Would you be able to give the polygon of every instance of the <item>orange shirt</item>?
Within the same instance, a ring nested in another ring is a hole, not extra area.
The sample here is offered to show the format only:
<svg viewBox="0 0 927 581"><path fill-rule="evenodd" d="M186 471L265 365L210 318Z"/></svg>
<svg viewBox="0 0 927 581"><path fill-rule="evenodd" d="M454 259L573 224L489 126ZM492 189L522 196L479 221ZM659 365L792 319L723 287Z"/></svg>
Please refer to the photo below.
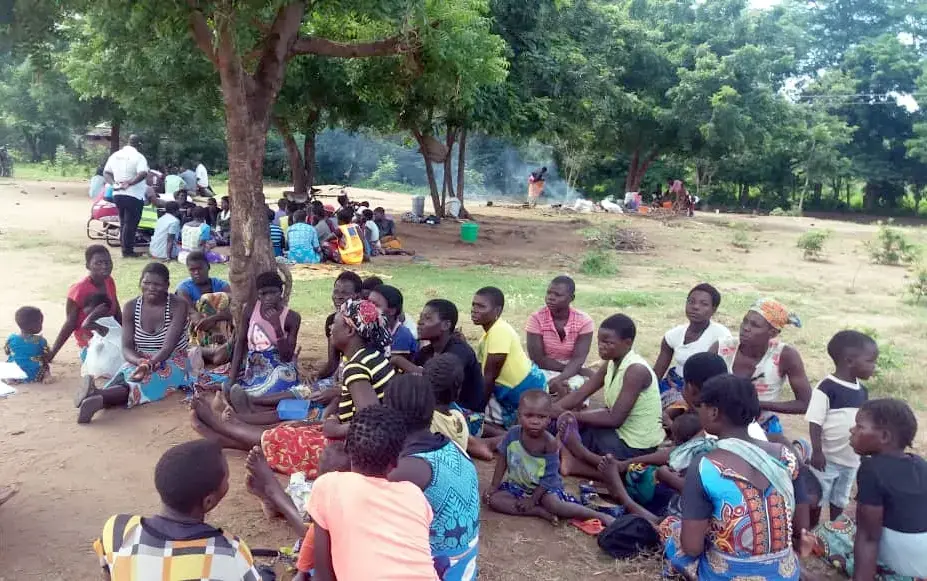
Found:
<svg viewBox="0 0 927 581"><path fill-rule="evenodd" d="M330 534L333 569L339 581L439 581L433 564L429 542L429 530L433 516L432 510L421 489L409 482L392 482L351 472L331 472L321 476L315 481L307 508L315 524Z"/></svg>

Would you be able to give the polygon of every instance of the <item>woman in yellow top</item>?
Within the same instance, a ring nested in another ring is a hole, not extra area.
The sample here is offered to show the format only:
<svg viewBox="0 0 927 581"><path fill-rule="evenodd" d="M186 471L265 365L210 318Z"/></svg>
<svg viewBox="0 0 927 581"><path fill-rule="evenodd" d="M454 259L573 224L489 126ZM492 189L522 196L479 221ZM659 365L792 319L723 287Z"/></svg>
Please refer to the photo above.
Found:
<svg viewBox="0 0 927 581"><path fill-rule="evenodd" d="M503 435L516 421L519 399L524 392L531 390L547 391L546 377L529 358L522 347L519 335L509 323L501 319L504 303L504 294L496 287L485 287L478 290L474 296L471 307L471 321L485 330L477 346L477 357L483 369L485 390L488 401L483 431L484 436Z"/></svg>
<svg viewBox="0 0 927 581"><path fill-rule="evenodd" d="M654 452L666 436L661 423L662 408L657 377L647 361L632 349L637 331L634 322L624 314L615 314L603 321L598 332L598 349L600 357L607 362L578 390L558 400L557 405L563 411L558 420L559 434L565 445L561 452L561 474L589 478L600 478L597 467L607 454L623 460ZM602 389L606 408L569 411L580 408L584 400Z"/></svg>

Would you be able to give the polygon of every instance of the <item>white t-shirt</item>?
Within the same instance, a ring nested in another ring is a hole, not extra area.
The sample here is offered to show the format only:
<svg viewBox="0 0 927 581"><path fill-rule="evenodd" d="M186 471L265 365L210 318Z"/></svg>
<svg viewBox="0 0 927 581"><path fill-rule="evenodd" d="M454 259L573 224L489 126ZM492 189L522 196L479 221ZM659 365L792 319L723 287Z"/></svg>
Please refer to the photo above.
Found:
<svg viewBox="0 0 927 581"><path fill-rule="evenodd" d="M857 412L861 406L868 398L868 391L858 382L850 383L829 374L825 379L821 380L812 392L811 398L805 416L806 421L819 425L822 429L822 450L827 461L846 467L857 468L860 464L860 458L850 444L850 430L855 424Z"/></svg>
<svg viewBox="0 0 927 581"><path fill-rule="evenodd" d="M180 220L172 214L165 214L157 220L150 244L150 252L152 257L164 259L168 259L172 258L172 249L168 248L168 236L174 235L175 244L179 241L181 226Z"/></svg>
<svg viewBox="0 0 927 581"><path fill-rule="evenodd" d="M374 243L378 243L380 238L379 228L373 220L369 220L365 222L365 227L368 232L367 238L369 242Z"/></svg>
<svg viewBox="0 0 927 581"><path fill-rule="evenodd" d="M132 146L127 145L110 156L105 164L104 172L112 173L117 186L120 182L131 181L140 173L149 171L146 158ZM143 180L125 189L114 189L113 195L127 195L142 201L146 200L147 183Z"/></svg>
<svg viewBox="0 0 927 581"><path fill-rule="evenodd" d="M673 370L682 378L684 364L690 356L698 353L707 352L713 344L723 338L732 337L730 332L724 325L711 321L700 337L696 340L687 344L683 343L689 324L682 324L671 329L665 334L664 339L668 346L674 351L673 358Z"/></svg>
<svg viewBox="0 0 927 581"><path fill-rule="evenodd" d="M204 165L200 163L197 166L195 171L197 186L203 188L208 188L209 186L208 174L207 170Z"/></svg>

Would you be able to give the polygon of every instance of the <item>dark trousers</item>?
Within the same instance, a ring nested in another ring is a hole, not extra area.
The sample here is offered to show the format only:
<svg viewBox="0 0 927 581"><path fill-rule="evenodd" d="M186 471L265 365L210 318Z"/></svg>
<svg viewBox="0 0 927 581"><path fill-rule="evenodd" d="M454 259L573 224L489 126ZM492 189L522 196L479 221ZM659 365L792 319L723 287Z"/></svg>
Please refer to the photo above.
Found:
<svg viewBox="0 0 927 581"><path fill-rule="evenodd" d="M134 249L137 229L140 221L144 204L142 201L128 195L114 195L114 201L119 211L120 229L120 237L123 256L130 256L134 254Z"/></svg>

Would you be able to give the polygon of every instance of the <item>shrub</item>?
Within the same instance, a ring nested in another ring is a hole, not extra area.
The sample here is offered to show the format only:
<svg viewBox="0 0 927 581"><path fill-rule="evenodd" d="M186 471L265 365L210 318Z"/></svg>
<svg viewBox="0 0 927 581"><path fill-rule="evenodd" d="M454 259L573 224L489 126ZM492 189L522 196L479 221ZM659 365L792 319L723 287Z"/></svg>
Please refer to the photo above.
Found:
<svg viewBox="0 0 927 581"><path fill-rule="evenodd" d="M919 304L922 298L927 295L927 267L922 267L917 270L912 281L907 288L908 293L912 295L916 304Z"/></svg>
<svg viewBox="0 0 927 581"><path fill-rule="evenodd" d="M612 251L600 249L594 249L584 253L580 268L580 272L587 275L594 276L609 276L618 273L618 267L616 259Z"/></svg>
<svg viewBox="0 0 927 581"><path fill-rule="evenodd" d="M914 244L908 241L904 233L900 230L889 226L893 223L889 219L888 223L879 222L879 230L875 239L867 242L866 246L872 261L878 264L893 265L910 264L916 261L920 254L920 249Z"/></svg>
<svg viewBox="0 0 927 581"><path fill-rule="evenodd" d="M391 155L385 155L380 160L375 170L370 176L369 181L377 186L382 186L388 183L396 181L398 173L398 165L395 160Z"/></svg>
<svg viewBox="0 0 927 581"><path fill-rule="evenodd" d="M781 207L777 207L770 211L769 216L775 216L800 217L802 213L797 206L793 206L788 209L784 209Z"/></svg>
<svg viewBox="0 0 927 581"><path fill-rule="evenodd" d="M803 258L806 260L821 260L823 256L823 252L826 241L832 236L833 232L827 229L818 229L808 231L801 235L797 242L797 247L803 251Z"/></svg>
<svg viewBox="0 0 927 581"><path fill-rule="evenodd" d="M752 242L747 232L741 228L734 231L731 241L733 247L748 251L752 246Z"/></svg>

